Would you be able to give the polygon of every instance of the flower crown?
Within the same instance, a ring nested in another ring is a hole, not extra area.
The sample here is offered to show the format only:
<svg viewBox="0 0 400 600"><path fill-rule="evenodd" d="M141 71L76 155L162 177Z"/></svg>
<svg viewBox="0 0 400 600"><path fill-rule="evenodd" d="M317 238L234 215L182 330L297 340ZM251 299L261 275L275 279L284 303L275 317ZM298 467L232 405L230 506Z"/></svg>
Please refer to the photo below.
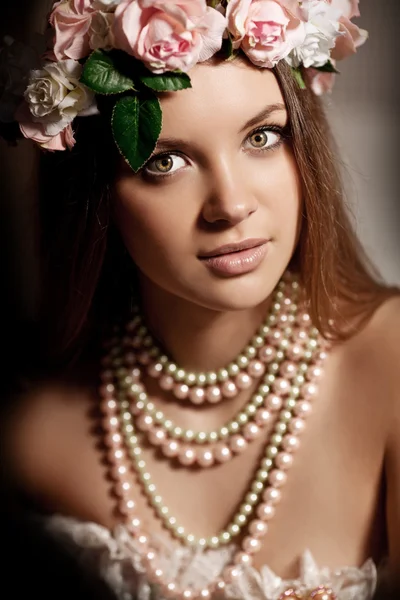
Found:
<svg viewBox="0 0 400 600"><path fill-rule="evenodd" d="M54 4L49 19L54 32L52 48L45 53L43 68L32 70L22 103L14 115L24 137L32 139L44 149L59 150L71 149L75 143L72 124L76 117L96 114L106 101L110 108L112 132L119 150L135 173L146 163L154 151L161 130L162 115L157 93L176 91L191 87L188 73L195 64L207 60L220 50L228 60L241 51L258 67L271 68L283 59L289 64L300 87L306 87L301 73L317 95L330 90L336 73L336 62L353 53L367 38L367 32L359 29L350 19L359 15L358 0L227 0L220 2L201 0L61 0Z"/></svg>

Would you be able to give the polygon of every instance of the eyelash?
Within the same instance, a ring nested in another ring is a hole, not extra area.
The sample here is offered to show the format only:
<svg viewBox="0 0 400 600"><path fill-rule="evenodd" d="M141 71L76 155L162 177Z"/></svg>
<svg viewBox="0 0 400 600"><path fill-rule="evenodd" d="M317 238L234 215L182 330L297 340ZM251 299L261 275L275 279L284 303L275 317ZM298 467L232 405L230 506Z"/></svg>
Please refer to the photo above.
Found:
<svg viewBox="0 0 400 600"><path fill-rule="evenodd" d="M248 134L247 139L258 133L271 132L276 133L280 135L280 139L273 145L258 149L254 148L254 152L257 154L277 150L289 136L289 125L283 126L275 124L271 124L267 126L261 126L255 129ZM156 175L147 171L146 170L146 165L142 169L142 173L145 178L154 182L156 181L163 180L176 174L176 172L161 174ZM180 156L184 158L182 154L178 152L168 152L159 154L153 157L149 163L160 160L166 157L174 156Z"/></svg>

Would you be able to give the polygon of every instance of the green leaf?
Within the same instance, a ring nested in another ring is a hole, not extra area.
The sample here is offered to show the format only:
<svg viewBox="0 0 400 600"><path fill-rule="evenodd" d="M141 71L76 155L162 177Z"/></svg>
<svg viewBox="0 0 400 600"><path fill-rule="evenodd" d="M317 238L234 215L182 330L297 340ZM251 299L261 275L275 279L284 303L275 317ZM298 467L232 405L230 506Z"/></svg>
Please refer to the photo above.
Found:
<svg viewBox="0 0 400 600"><path fill-rule="evenodd" d="M306 85L305 83L301 72L300 69L296 68L292 68L292 73L296 81L300 88L301 89L306 89Z"/></svg>
<svg viewBox="0 0 400 600"><path fill-rule="evenodd" d="M176 72L171 72L160 75L155 75L149 71L139 76L140 81L147 87L156 92L161 92L178 91L184 89L191 88L191 82L189 77L186 73Z"/></svg>
<svg viewBox="0 0 400 600"><path fill-rule="evenodd" d="M315 68L317 70L322 72L333 73L339 74L339 72L332 63L331 61L327 61L323 66L319 67L312 67Z"/></svg>
<svg viewBox="0 0 400 600"><path fill-rule="evenodd" d="M96 93L108 95L122 93L131 90L135 90L134 83L132 79L119 71L116 66L112 57L107 53L100 50L95 50L89 57L85 63L83 68L83 72L80 81L85 85Z"/></svg>
<svg viewBox="0 0 400 600"><path fill-rule="evenodd" d="M158 99L154 96L143 99L140 99L136 96L125 96L117 101L114 107L112 117L112 128L114 139L121 154L135 173L147 162L154 150L161 131L162 121L162 116L161 107Z"/></svg>

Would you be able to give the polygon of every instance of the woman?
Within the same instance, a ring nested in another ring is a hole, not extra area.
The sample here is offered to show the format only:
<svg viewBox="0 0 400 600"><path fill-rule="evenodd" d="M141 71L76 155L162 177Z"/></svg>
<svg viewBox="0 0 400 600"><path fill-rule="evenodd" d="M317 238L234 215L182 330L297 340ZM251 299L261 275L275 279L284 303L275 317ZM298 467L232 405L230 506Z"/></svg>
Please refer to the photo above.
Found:
<svg viewBox="0 0 400 600"><path fill-rule="evenodd" d="M32 77L17 115L22 133L46 149L68 151L43 154L41 177L42 248L47 257L43 289L43 339L54 369L51 376L32 389L8 423L9 454L15 483L46 516L46 523L97 568L122 599L134 596L267 599L372 598L379 564L387 557L390 574L400 567L400 466L398 378L400 310L397 292L382 285L371 274L347 219L328 128L317 94L332 84L336 61L355 51L367 37L350 19L358 14L356 1L232 0L216 8L201 1L68 1L55 4L50 19L55 32L49 63Z"/></svg>

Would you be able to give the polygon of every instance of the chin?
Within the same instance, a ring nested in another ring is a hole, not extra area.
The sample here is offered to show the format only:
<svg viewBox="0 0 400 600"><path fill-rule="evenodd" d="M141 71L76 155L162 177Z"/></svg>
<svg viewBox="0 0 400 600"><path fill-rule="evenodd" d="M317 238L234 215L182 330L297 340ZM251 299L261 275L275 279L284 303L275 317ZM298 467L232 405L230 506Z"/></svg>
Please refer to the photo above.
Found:
<svg viewBox="0 0 400 600"><path fill-rule="evenodd" d="M284 271L277 274L253 273L227 279L210 282L207 286L205 286L197 297L197 301L193 298L194 302L216 311L238 311L251 309L263 303L272 294ZM203 293L205 289L207 294Z"/></svg>

